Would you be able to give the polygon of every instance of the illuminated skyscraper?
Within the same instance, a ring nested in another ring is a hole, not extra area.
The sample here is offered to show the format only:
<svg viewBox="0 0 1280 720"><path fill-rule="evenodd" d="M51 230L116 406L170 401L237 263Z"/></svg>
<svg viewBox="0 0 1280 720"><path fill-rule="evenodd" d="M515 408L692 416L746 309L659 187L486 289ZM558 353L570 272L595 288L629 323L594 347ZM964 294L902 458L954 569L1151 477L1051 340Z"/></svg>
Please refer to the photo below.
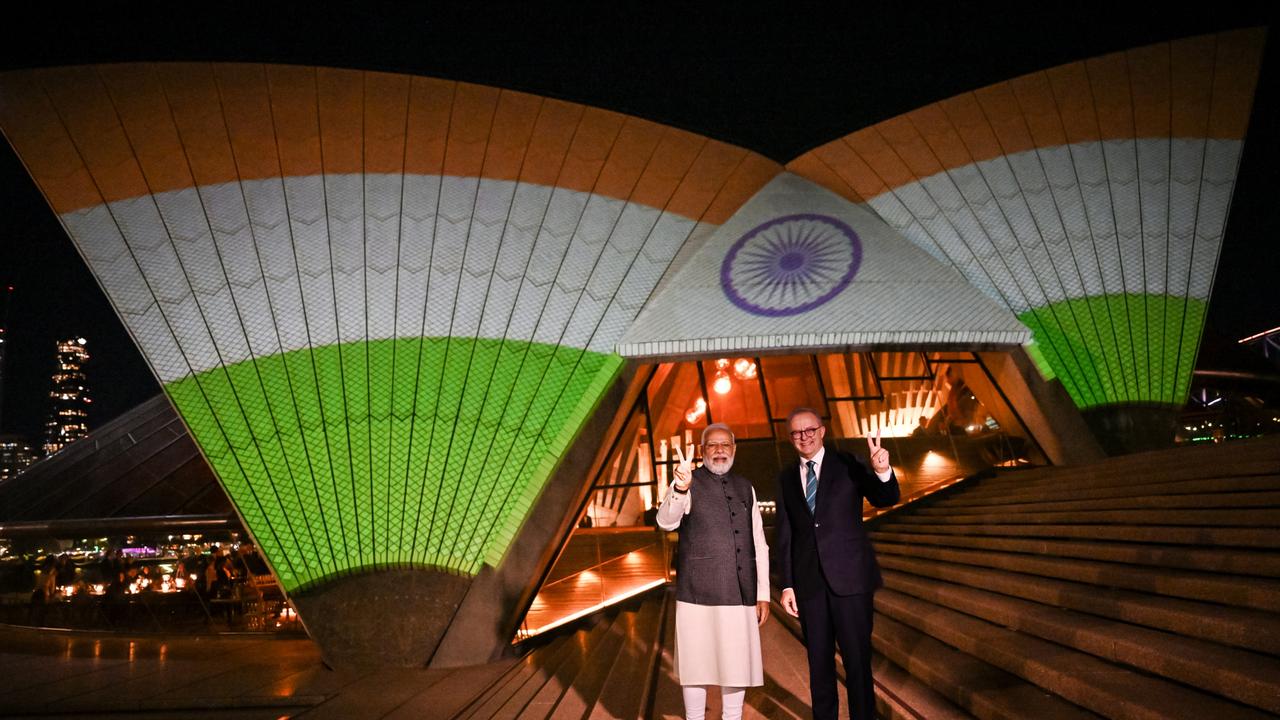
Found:
<svg viewBox="0 0 1280 720"><path fill-rule="evenodd" d="M0 483L20 473L37 459L35 452L26 439L17 435L7 434L0 436Z"/></svg>
<svg viewBox="0 0 1280 720"><path fill-rule="evenodd" d="M86 341L83 337L58 342L50 392L51 410L46 425L44 451L46 455L51 455L66 445L88 435L87 421L88 407L91 402L88 394L83 366L90 357L85 348Z"/></svg>

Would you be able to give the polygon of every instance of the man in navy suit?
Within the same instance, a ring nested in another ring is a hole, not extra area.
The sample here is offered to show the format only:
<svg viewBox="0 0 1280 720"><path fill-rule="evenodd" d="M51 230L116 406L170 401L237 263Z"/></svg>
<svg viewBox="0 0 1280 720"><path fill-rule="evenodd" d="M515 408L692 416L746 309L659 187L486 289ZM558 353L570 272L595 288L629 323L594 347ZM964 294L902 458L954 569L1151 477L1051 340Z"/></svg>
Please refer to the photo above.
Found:
<svg viewBox="0 0 1280 720"><path fill-rule="evenodd" d="M883 584L873 548L862 523L863 497L879 508L898 502L899 486L879 437L868 437L871 468L850 454L824 448L825 428L818 412L810 408L796 408L787 418L792 443L800 455L799 463L782 468L778 476L776 544L781 563L783 609L800 619L808 655L813 717L834 720L839 712L834 655L838 643L845 667L850 719L869 720L875 717L875 700L871 671L871 641L874 591Z"/></svg>

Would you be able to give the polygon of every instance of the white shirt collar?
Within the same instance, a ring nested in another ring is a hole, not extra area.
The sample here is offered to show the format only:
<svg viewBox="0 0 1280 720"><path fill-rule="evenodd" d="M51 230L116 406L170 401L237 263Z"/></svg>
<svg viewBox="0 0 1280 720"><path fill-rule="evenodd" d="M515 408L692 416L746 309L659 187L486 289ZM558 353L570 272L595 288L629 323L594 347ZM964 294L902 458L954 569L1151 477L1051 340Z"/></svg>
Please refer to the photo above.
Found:
<svg viewBox="0 0 1280 720"><path fill-rule="evenodd" d="M806 459L802 457L800 459L800 465L802 473L802 480L804 476L803 473L807 471L807 464L810 460L815 463L815 471L820 477L822 464L825 454L825 446L821 446L817 453L812 458Z"/></svg>

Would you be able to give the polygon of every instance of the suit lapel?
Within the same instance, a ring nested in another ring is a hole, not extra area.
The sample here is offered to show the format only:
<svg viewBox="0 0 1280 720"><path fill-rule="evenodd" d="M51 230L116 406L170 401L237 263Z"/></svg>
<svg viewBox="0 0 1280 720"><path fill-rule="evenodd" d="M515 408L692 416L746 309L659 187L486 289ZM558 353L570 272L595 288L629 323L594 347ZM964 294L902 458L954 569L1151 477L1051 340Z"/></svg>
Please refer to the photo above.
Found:
<svg viewBox="0 0 1280 720"><path fill-rule="evenodd" d="M817 494L814 506L818 509L825 507L824 498L829 496L831 492L829 488L832 481L845 471L843 464L833 449L828 447L824 455L824 460L819 478Z"/></svg>
<svg viewBox="0 0 1280 720"><path fill-rule="evenodd" d="M793 474L793 480L789 483L790 489L784 489L784 492L789 492L792 498L791 503L798 503L798 507L802 507L812 518L813 514L810 512L804 491L804 478L798 461L793 464L794 469Z"/></svg>

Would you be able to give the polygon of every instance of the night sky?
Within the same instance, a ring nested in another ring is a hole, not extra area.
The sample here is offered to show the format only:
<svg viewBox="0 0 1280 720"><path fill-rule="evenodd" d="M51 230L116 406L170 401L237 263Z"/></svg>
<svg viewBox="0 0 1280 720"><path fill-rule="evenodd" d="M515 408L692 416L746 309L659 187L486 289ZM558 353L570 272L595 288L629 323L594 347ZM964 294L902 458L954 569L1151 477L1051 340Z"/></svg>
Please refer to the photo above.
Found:
<svg viewBox="0 0 1280 720"><path fill-rule="evenodd" d="M1153 18L1115 11L1116 4L1053 4L1051 16L1036 7L984 15L970 8L869 10L835 15L788 14L732 8L658 13L645 4L592 4L574 12L466 3L467 16L407 2L390 9L367 2L335 14L312 4L263 9L266 3L218 3L192 13L181 4L104 2L86 8L9 12L0 24L0 70L111 61L216 60L311 64L415 73L488 84L600 106L684 128L755 150L783 162L831 139L951 95L1059 64L1160 41L1240 27L1273 26L1274 11L1219 2ZM158 385L52 213L6 143L0 143L0 288L15 286L9 313L8 352L0 431L39 437L56 338L87 336L92 360L87 369L94 403L89 426L96 427L159 391ZM1277 117L1277 52L1267 47L1209 312L1206 336L1230 340L1280 325L1280 251L1274 232L1280 225L1280 121ZM1229 359L1206 351L1199 364L1219 366Z"/></svg>

